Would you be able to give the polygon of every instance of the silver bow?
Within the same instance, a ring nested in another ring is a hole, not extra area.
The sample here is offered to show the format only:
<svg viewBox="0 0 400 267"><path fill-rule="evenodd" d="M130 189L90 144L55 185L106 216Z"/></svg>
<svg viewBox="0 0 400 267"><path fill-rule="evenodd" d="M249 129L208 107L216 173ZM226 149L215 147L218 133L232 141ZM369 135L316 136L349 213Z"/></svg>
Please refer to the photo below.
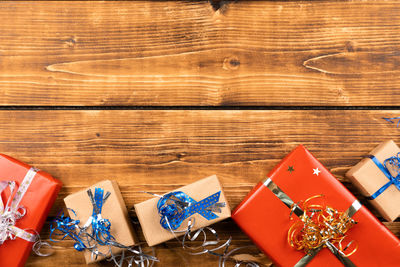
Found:
<svg viewBox="0 0 400 267"><path fill-rule="evenodd" d="M34 242L38 240L38 235L30 233L26 231L15 226L18 220L25 216L26 210L24 207L19 205L22 199L30 185L38 170L31 168L27 173L18 189L16 183L13 181L0 181L0 195L8 186L10 190L10 196L5 205L0 199L0 246L7 240L15 240L17 237L25 240L29 242Z"/></svg>

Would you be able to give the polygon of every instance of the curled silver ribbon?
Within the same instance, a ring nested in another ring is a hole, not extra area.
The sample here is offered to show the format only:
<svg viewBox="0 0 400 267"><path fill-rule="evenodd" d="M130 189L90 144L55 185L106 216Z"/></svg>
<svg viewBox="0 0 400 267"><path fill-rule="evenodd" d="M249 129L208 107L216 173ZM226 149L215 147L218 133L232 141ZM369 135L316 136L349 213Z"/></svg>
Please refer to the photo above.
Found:
<svg viewBox="0 0 400 267"><path fill-rule="evenodd" d="M46 257L52 255L54 252L54 250L50 243L41 239L39 234L36 230L30 229L29 229L25 231L27 231L31 230L31 231L35 232L36 240L32 248L32 251L37 255L42 257ZM48 252L42 252L41 250L47 247L50 251Z"/></svg>
<svg viewBox="0 0 400 267"><path fill-rule="evenodd" d="M217 232L213 228L209 227L203 227L196 230L192 231L195 223L195 218L191 217L188 221L188 225L187 230L175 231L170 228L169 231L173 234L175 239L181 244L183 249L190 255L195 255L210 254L219 257L219 267L224 267L228 261L233 262L235 267L245 266L248 267L261 267L258 263L248 260L238 260L233 257L236 252L242 249L251 247L256 248L253 246L245 246L236 248L229 251L230 246L232 243L232 236L225 242L220 239ZM192 242L201 240L201 244L193 247L194 246L187 245ZM181 241L177 236L176 233L184 233ZM211 235L212 239L207 237ZM168 225L168 219L167 222Z"/></svg>
<svg viewBox="0 0 400 267"><path fill-rule="evenodd" d="M236 248L229 251L232 241L232 236L225 242L220 239L216 231L210 227L203 227L196 230L192 230L195 224L195 217L189 217L187 230L174 230L170 223L167 216L163 216L163 221L167 227L164 228L171 232L176 240L181 244L183 249L190 255L195 255L210 254L219 257L219 267L225 267L227 261L233 262L235 267L245 266L248 267L260 267L258 263L248 260L238 260L233 257L236 252L242 249L251 247L256 248L255 246L245 246ZM222 202L218 202L206 208L209 211L221 213L221 208L226 207L226 203ZM191 204L180 199L168 198L172 201L174 201L178 208L183 209ZM189 243L193 242L202 240L200 246L190 246ZM141 192L151 194L161 199L165 196L143 191ZM178 238L177 234L183 234L182 240ZM212 236L211 240L208 236Z"/></svg>
<svg viewBox="0 0 400 267"><path fill-rule="evenodd" d="M24 178L19 187L18 188L14 181L0 181L0 193L4 191L8 186L10 190L10 196L7 201L5 206L0 198L0 245L4 243L7 240L15 240L17 237L25 240L29 242L35 242L38 235L32 234L26 231L15 226L18 220L26 215L26 210L20 203L23 197L27 191L37 172L37 169L31 168L26 174Z"/></svg>
<svg viewBox="0 0 400 267"><path fill-rule="evenodd" d="M155 254L154 248L151 248L152 252L152 255L146 254L142 251L141 245L137 245L136 247L130 247L124 246L118 243L114 243L116 244L112 244L113 246L126 249L126 251L130 252L132 254L127 256L125 251L124 251L119 255L114 255L110 249L110 254L111 256L106 260L114 262L115 266L119 267L123 266L124 262L127 263L128 267L134 266L143 267L150 267L154 265L154 262L158 262L158 259L154 256Z"/></svg>

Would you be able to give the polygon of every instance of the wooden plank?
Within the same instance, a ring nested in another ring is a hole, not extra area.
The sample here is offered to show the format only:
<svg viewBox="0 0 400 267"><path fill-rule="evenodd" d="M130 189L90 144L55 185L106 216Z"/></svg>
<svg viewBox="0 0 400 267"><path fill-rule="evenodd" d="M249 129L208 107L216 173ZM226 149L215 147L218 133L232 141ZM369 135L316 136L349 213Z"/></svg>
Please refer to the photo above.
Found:
<svg viewBox="0 0 400 267"><path fill-rule="evenodd" d="M366 205L371 207L344 176L345 172L381 141L391 139L398 141L400 129L381 118L400 116L400 111L244 111L105 111L0 111L0 151L33 165L52 174L63 182L64 186L50 216L53 216L64 206L62 200L67 195L103 179L114 179L118 181L129 210L135 204L150 197L140 192L144 190L156 193L163 193L212 174L217 174L223 184L228 199L232 207L236 206L256 183L260 180L289 152L298 144L305 144L318 159ZM180 266L207 266L218 263L216 259L205 262L201 257L185 257L177 243L173 241L156 247L156 253L167 267L174 262ZM65 244L57 244L56 255L48 258L31 257L27 267L64 265L79 266L83 264L83 257L71 248L72 242ZM250 240L229 220L214 226L223 238L233 237L235 246L250 245ZM400 237L400 222L385 223L396 235ZM48 237L48 227L44 227L43 238ZM268 259L264 257L261 261L268 263ZM144 240L139 230L140 240Z"/></svg>
<svg viewBox="0 0 400 267"><path fill-rule="evenodd" d="M208 1L79 1L67 2L53 1L0 1L0 105L216 105L398 105L399 80L400 8L397 1L358 1L237 1L225 4L215 12Z"/></svg>

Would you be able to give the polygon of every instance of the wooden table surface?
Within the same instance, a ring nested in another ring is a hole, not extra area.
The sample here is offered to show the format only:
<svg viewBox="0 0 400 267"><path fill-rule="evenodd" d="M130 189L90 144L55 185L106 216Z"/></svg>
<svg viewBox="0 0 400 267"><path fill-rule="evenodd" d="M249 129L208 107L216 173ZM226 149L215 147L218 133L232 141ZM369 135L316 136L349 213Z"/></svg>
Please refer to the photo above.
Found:
<svg viewBox="0 0 400 267"><path fill-rule="evenodd" d="M118 180L128 208L148 198L141 190L162 193L213 174L220 178L231 206L236 206L255 184L260 180L289 152L298 144L303 144L352 192L375 214L382 219L344 176L345 172L381 141L392 139L400 143L400 129L382 117L400 117L400 5L397 0L310 1L222 1L214 7L206 1L0 1L0 151L49 172L65 184L48 219L65 206L62 199L67 195L104 179ZM186 256L176 241L171 241L155 247L161 266L219 266L215 256ZM32 255L25 266L85 266L83 256L72 248L72 242L55 244L55 255L44 258ZM230 219L215 225L222 238L233 237L234 248L252 243ZM400 238L400 225L398 221L384 224ZM265 265L271 265L270 260L258 253L256 258ZM46 239L49 231L47 223L41 235ZM109 262L92 266L112 266ZM144 235L137 229L141 241Z"/></svg>

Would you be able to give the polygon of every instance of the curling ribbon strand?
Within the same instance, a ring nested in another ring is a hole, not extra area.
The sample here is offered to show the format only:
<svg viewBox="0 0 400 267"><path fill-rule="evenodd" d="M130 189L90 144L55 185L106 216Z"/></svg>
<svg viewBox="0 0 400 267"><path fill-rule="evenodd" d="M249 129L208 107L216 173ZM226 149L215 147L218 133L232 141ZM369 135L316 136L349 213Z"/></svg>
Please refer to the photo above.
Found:
<svg viewBox="0 0 400 267"><path fill-rule="evenodd" d="M232 240L230 237L227 241L222 241L215 230L210 227L202 227L192 232L195 222L195 217L190 218L187 223L188 225L186 230L177 230L184 220L196 213L198 213L208 220L214 219L219 217L213 211L221 213L221 208L227 205L223 202L218 202L221 194L221 191L211 195L198 202L186 194L180 191L176 191L160 196L156 195L160 198L157 204L157 208L161 218L160 223L162 227L171 232L176 240L181 243L183 249L187 250L189 255L195 255L210 254L219 257L219 267L225 267L226 261L233 261L236 267L244 266L251 267L260 267L257 263L250 260L236 260L233 255L245 247L239 247L229 251ZM181 241L177 236L176 233L184 233ZM200 245L193 246L187 245L190 243L196 243L200 241Z"/></svg>
<svg viewBox="0 0 400 267"><path fill-rule="evenodd" d="M400 190L400 152L395 156L391 157L385 160L383 164L373 155L368 155L367 157L371 159L375 164L389 180L389 181L368 198L370 200L376 199L376 198L392 185L395 185L398 190ZM397 173L398 174L394 177L391 173L388 168L388 163Z"/></svg>
<svg viewBox="0 0 400 267"><path fill-rule="evenodd" d="M32 168L28 170L28 171L18 189L16 183L13 181L0 181L0 195L8 186L10 190L10 196L7 201L8 202L4 205L0 198L0 245L4 243L7 240L13 240L18 237L25 240L29 242L35 242L38 238L38 234L32 234L15 226L18 220L26 215L26 209L22 206L19 205L35 176L38 170Z"/></svg>
<svg viewBox="0 0 400 267"><path fill-rule="evenodd" d="M344 252L353 242L351 241L347 246L343 247L342 243L346 236L347 231L357 223L344 212L341 212L331 207L319 204L310 204L311 200L322 198L324 195L317 195L305 200L301 208L302 208L304 212L295 223L293 223L288 232L288 241L289 245L297 250L304 250L307 255L316 249L327 247L331 244L333 245L337 244L339 248L337 250L347 257L353 254L357 250L357 246L350 252L346 254Z"/></svg>
<svg viewBox="0 0 400 267"><path fill-rule="evenodd" d="M92 231L91 236L95 237L95 240L101 245L106 245L112 240L116 239L111 235L110 231L111 225L110 221L107 219L103 219L101 215L102 207L104 203L103 197L104 195L104 190L100 188L95 188L95 193L94 197L89 189L88 194L93 206L93 211L92 215L85 224L84 228L87 228L90 224L92 227Z"/></svg>
<svg viewBox="0 0 400 267"><path fill-rule="evenodd" d="M268 178L263 181L264 186L265 186L284 204L290 209L290 217L293 213L300 219L304 216L310 216L314 213L320 212L317 208L322 205L310 205L313 209L308 211L308 213L304 211L300 208L299 203L295 203L271 178ZM347 267L355 267L355 265L342 251L346 250L351 242L343 249L341 246L341 242L339 242L339 249L332 244L329 239L320 244L325 245L342 264ZM296 263L294 267L305 267L319 252L324 246L319 246L312 249L310 246L308 253L304 256ZM347 210L343 213L348 217L346 218L351 219L357 211L361 208L361 204L356 199ZM291 243L291 237L293 229L288 231L288 239L290 245ZM329 208L329 215L333 214L334 216L336 210ZM312 199L319 197L320 196L315 196L307 200L308 203ZM310 242L316 242L312 239L315 237L311 236ZM319 220L324 218L320 213ZM310 215L309 211L313 211Z"/></svg>

